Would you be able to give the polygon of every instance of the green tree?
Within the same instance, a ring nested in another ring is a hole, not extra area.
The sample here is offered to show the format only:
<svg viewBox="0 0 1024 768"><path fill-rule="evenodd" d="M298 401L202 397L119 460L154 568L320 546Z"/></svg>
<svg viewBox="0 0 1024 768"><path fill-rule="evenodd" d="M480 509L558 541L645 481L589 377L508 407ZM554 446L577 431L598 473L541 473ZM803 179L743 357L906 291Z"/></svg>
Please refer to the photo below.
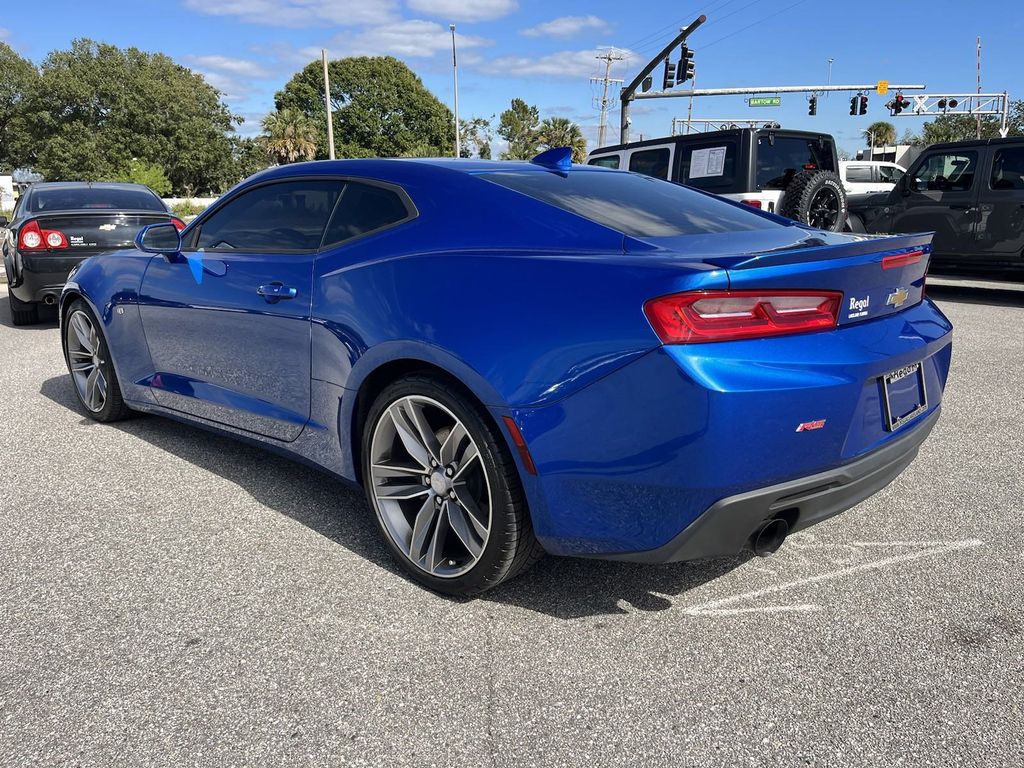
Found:
<svg viewBox="0 0 1024 768"><path fill-rule="evenodd" d="M539 147L538 131L540 119L537 107L527 104L523 99L515 98L511 101L510 108L502 112L499 119L498 134L509 144L506 152L502 153L502 159L529 160L538 153Z"/></svg>
<svg viewBox="0 0 1024 768"><path fill-rule="evenodd" d="M479 157L481 159L491 159L491 144L493 137L493 130L488 119L481 117L474 117L468 120L460 120L460 153L463 158Z"/></svg>
<svg viewBox="0 0 1024 768"><path fill-rule="evenodd" d="M395 157L404 156L428 146L431 155L447 155L454 144L454 123L451 111L428 90L417 75L398 59L386 57L350 57L329 62L331 108L333 113L336 154L340 157L367 156ZM318 158L328 158L322 64L316 60L295 75L275 97L276 110L292 109L303 113L316 126Z"/></svg>
<svg viewBox="0 0 1024 768"><path fill-rule="evenodd" d="M126 157L162 167L176 192L187 195L221 191L234 172L229 137L237 120L222 102L219 92L194 73L165 56L81 39L73 41L71 49L51 52L40 67L40 74L12 122L11 152L18 164L35 168L50 180L96 180L115 177L126 171Z"/></svg>
<svg viewBox="0 0 1024 768"><path fill-rule="evenodd" d="M112 180L146 185L162 197L169 196L172 190L172 184L160 166L140 160L133 157L128 163L125 171L116 176Z"/></svg>
<svg viewBox="0 0 1024 768"><path fill-rule="evenodd" d="M317 155L317 130L312 120L300 111L292 108L285 108L265 116L262 125L264 131L263 142L270 157L282 164L313 160Z"/></svg>
<svg viewBox="0 0 1024 768"><path fill-rule="evenodd" d="M267 168L271 162L264 143L259 137L240 137L234 136L232 140L232 155L234 162L234 177L228 181L233 184Z"/></svg>
<svg viewBox="0 0 1024 768"><path fill-rule="evenodd" d="M539 127L538 134L539 143L543 148L568 147L572 149L572 160L576 163L584 163L587 157L586 140L579 126L567 118L561 117L552 117L544 120Z"/></svg>
<svg viewBox="0 0 1024 768"><path fill-rule="evenodd" d="M924 124L922 136L923 143L927 145L945 142L969 140L977 137L977 118L966 114L956 115L945 115ZM999 137L1000 122L996 119L991 117L983 117L981 122L982 130L982 138L995 138Z"/></svg>
<svg viewBox="0 0 1024 768"><path fill-rule="evenodd" d="M38 72L30 62L19 55L6 43L0 42L0 168L9 172L15 163L10 151L14 137L9 127L21 108L23 100L33 89L38 78Z"/></svg>
<svg viewBox="0 0 1024 768"><path fill-rule="evenodd" d="M891 123L886 121L877 121L868 126L867 131L869 142L873 142L872 146L877 147L895 145L897 134L895 126Z"/></svg>

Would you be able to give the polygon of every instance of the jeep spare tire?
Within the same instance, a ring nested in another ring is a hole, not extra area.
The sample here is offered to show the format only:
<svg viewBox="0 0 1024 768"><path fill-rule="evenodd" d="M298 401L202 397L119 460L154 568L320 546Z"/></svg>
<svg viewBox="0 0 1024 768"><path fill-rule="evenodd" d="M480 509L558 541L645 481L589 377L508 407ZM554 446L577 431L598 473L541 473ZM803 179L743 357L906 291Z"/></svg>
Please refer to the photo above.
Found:
<svg viewBox="0 0 1024 768"><path fill-rule="evenodd" d="M817 229L834 232L843 231L847 218L847 199L839 176L834 172L809 170L798 173L785 190L779 210L780 215L800 222Z"/></svg>

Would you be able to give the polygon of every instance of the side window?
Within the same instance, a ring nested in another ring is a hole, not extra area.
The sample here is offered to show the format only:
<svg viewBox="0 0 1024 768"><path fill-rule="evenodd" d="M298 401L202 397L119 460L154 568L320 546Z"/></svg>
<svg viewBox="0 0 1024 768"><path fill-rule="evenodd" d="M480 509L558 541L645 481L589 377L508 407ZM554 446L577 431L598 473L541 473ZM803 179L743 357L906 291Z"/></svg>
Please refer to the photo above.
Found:
<svg viewBox="0 0 1024 768"><path fill-rule="evenodd" d="M325 228L343 187L343 182L336 180L299 180L267 184L251 190L232 200L217 210L202 224L195 247L202 249L265 252L312 251L319 248Z"/></svg>
<svg viewBox="0 0 1024 768"><path fill-rule="evenodd" d="M977 165L978 157L976 150L933 154L926 157L916 172L911 187L918 192L958 192L969 191L972 187Z"/></svg>
<svg viewBox="0 0 1024 768"><path fill-rule="evenodd" d="M401 222L410 216L410 212L401 196L393 190L364 183L350 182L345 185L342 197L328 228L324 241L325 245L333 245L370 232Z"/></svg>
<svg viewBox="0 0 1024 768"><path fill-rule="evenodd" d="M629 170L645 175L664 180L668 180L670 152L668 148L653 149L633 152L629 161Z"/></svg>
<svg viewBox="0 0 1024 768"><path fill-rule="evenodd" d="M730 189L735 185L738 153L738 144L735 140L727 139L708 144L680 144L678 149L682 154L681 159L680 180L687 185L711 191L721 191Z"/></svg>
<svg viewBox="0 0 1024 768"><path fill-rule="evenodd" d="M587 162L590 165L608 168L611 169L618 169L620 164L620 160L618 155L611 155L609 156L593 158Z"/></svg>
<svg viewBox="0 0 1024 768"><path fill-rule="evenodd" d="M849 166L846 168L845 181L853 183L868 183L872 182L872 170L871 166Z"/></svg>
<svg viewBox="0 0 1024 768"><path fill-rule="evenodd" d="M990 181L990 185L993 190L1017 191L1024 190L1024 146L1001 148L995 153Z"/></svg>
<svg viewBox="0 0 1024 768"><path fill-rule="evenodd" d="M881 165L879 168L880 181L887 183L898 183L901 178L905 175L905 171L896 166Z"/></svg>

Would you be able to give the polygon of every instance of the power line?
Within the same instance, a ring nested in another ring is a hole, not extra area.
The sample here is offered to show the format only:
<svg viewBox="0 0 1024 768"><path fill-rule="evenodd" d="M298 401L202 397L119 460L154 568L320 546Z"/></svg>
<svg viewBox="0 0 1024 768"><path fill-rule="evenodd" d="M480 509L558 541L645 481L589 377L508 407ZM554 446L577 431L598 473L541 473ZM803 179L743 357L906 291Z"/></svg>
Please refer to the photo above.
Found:
<svg viewBox="0 0 1024 768"><path fill-rule="evenodd" d="M692 14L700 12L706 14L713 10L719 10L737 0L714 0L702 11L700 11L700 3L690 14L662 27L655 31L625 46L625 48L632 50L639 46L644 46L643 50L648 50L656 46L658 41L666 31L675 28L692 18ZM720 5L717 9L713 6Z"/></svg>
<svg viewBox="0 0 1024 768"><path fill-rule="evenodd" d="M777 11L748 25L734 31L712 42L700 46L701 51L705 50L710 47L767 21L807 1L808 0L796 0L798 1Z"/></svg>

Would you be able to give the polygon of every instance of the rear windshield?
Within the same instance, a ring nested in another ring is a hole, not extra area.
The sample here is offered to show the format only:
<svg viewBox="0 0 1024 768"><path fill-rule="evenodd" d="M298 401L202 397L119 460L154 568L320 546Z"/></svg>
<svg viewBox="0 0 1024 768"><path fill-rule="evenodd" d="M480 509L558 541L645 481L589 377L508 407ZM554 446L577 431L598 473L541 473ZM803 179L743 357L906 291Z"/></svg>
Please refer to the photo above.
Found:
<svg viewBox="0 0 1024 768"><path fill-rule="evenodd" d="M758 136L757 147L757 172L756 181L758 189L785 189L797 173L806 170L816 170L835 171L831 143L821 139L801 137L787 137L769 134Z"/></svg>
<svg viewBox="0 0 1024 768"><path fill-rule="evenodd" d="M659 237L775 228L781 225L740 207L679 185L633 173L610 171L580 171L566 173L518 171L485 173L481 177L493 182L629 235L641 237Z"/></svg>
<svg viewBox="0 0 1024 768"><path fill-rule="evenodd" d="M148 189L124 189L120 188L88 187L60 188L38 188L32 192L31 199L32 210L37 213L48 211L91 209L102 210L141 210L167 212L161 199Z"/></svg>

